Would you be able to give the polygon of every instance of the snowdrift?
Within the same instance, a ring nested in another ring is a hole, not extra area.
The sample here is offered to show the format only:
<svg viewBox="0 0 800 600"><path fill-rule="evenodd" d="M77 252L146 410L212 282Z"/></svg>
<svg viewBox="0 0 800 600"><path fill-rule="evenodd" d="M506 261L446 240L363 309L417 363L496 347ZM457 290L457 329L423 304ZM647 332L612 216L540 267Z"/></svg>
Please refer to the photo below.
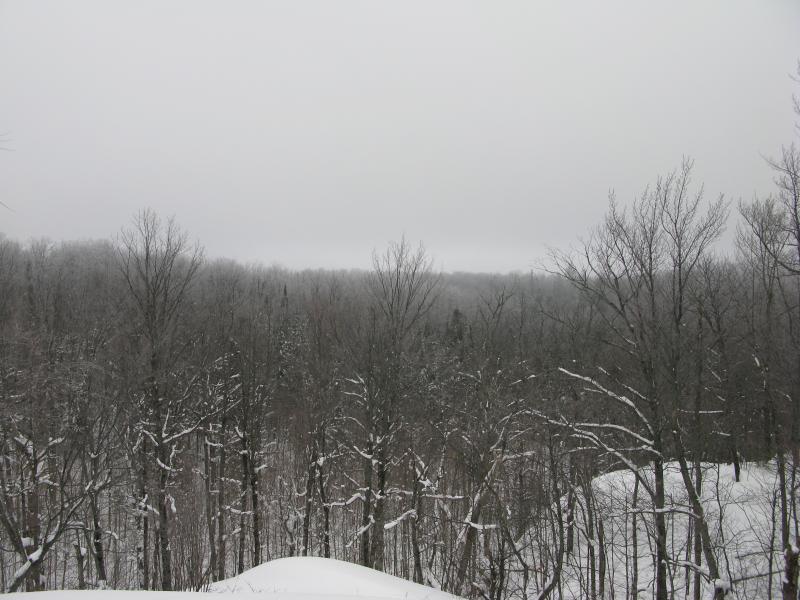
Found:
<svg viewBox="0 0 800 600"><path fill-rule="evenodd" d="M456 596L358 565L337 560L313 557L298 557L274 560L249 570L236 577L211 584L208 591L217 592L253 593L266 594L306 599L321 598L326 600L347 598L417 600L456 600Z"/></svg>
<svg viewBox="0 0 800 600"><path fill-rule="evenodd" d="M453 595L367 568L337 560L311 557L297 557L274 560L249 570L238 576L212 584L208 591L224 598L235 598L239 600L342 600L346 598L364 600L458 600ZM71 590L67 591L45 591L34 595L18 593L4 596L10 600L179 600L201 600L208 593L200 592L121 591L94 591Z"/></svg>
<svg viewBox="0 0 800 600"><path fill-rule="evenodd" d="M20 592L2 595L4 599L17 600L158 600L201 600L208 595L201 592L136 591L124 590L53 590L48 591L28 593ZM239 600L256 600L265 598L264 594L250 593L238 593L235 595L223 596L223 598L235 598ZM298 595L286 596L299 599L304 597Z"/></svg>

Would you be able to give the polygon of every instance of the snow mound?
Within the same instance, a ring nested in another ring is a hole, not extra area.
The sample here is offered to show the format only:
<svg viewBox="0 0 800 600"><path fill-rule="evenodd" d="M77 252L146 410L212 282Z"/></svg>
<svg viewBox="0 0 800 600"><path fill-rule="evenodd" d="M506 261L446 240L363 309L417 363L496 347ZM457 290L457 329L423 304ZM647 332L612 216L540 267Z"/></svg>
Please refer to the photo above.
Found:
<svg viewBox="0 0 800 600"><path fill-rule="evenodd" d="M364 567L337 560L311 557L295 557L275 560L246 571L238 576L211 584L207 592L216 592L220 597L240 600L337 600L341 599L376 600L460 600L456 596ZM201 592L125 591L101 591L69 590L39 592L34 595L17 593L4 596L4 600L29 600L33 597L37 600L202 600L210 595Z"/></svg>
<svg viewBox="0 0 800 600"><path fill-rule="evenodd" d="M209 596L201 592L138 591L130 590L50 590L39 592L20 592L1 595L4 600L202 600ZM264 595L260 594L239 593L234 596L236 600L264 600ZM234 598L231 594L230 598Z"/></svg>
<svg viewBox="0 0 800 600"><path fill-rule="evenodd" d="M455 600L456 596L374 570L366 567L337 560L314 557L294 557L270 561L246 571L238 576L211 584L208 591L215 592L255 593L308 598L322 598L329 600L336 598L392 599L405 600Z"/></svg>

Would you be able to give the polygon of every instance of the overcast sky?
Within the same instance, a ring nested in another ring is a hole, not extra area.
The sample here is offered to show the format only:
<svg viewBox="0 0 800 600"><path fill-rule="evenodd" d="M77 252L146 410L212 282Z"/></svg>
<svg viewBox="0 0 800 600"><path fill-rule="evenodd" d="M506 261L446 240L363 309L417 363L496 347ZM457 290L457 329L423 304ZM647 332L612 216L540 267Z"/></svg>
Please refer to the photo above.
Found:
<svg viewBox="0 0 800 600"><path fill-rule="evenodd" d="M0 231L19 240L110 238L143 206L176 220L205 246L207 254L292 267L367 267L372 250L402 236L423 241L443 270L527 270L550 246L568 246L602 217L609 188L627 202L649 181L691 156L709 195L751 198L771 191L771 174L762 159L793 139L792 93L800 89L790 78L800 57L800 2L794 0L627 2L360 1L65 1L0 0L0 129L8 152L0 152L0 202Z"/></svg>

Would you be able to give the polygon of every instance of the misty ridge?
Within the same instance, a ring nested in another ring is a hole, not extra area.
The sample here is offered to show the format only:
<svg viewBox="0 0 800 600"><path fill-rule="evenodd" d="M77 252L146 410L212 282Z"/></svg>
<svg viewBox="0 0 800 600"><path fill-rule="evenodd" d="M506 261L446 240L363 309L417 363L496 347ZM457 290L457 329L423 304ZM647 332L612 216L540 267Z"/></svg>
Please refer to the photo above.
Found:
<svg viewBox="0 0 800 600"><path fill-rule="evenodd" d="M0 211L0 590L15 599L28 592L41 600L201 600L207 592L244 600L719 600L800 599L800 61L784 140L743 176L737 150L716 139L716 154L731 154L730 181L756 182L760 166L769 171L770 189L718 192L705 184L702 161L685 158L631 194L619 193L555 208L540 204L541 223L517 200L528 197L514 143L496 143L514 130L515 109L499 100L499 82L527 80L513 58L558 37L558 27L537 41L508 13L467 6L445 50L437 19L365 8L358 16L326 7L312 15L288 6L263 25L258 8L238 4L218 27L208 25L215 12L166 7L149 15L120 5L116 20L63 44L70 71L43 40L56 32L15 5L20 23L37 23L30 54L0 65L25 92L0 95L0 115L15 114L34 134L0 136ZM610 163L589 164L564 125L554 205L569 203ZM514 98L537 98L539 112L561 101L580 126L590 128L563 75L577 58L566 52L551 62L530 63L543 83L565 79L563 91L520 86ZM54 138L85 122L87 130L61 164L32 141L51 84L69 116L46 119ZM268 96L255 74L244 94L232 73L258 71L249 45L292 50L261 58L277 81L262 121L249 128L252 108ZM611 152L626 140L643 155L620 185L630 185L650 161L637 128L613 133L607 117L590 126ZM610 74L648 67L609 40ZM683 106L685 123L724 120L701 100ZM563 30L593 30L591 13L557 17ZM4 24L0 1L0 56L26 36ZM207 149L184 127L213 114ZM516 257L538 246L521 244L526 227L549 248L545 256ZM135 129L150 116L164 136L143 143ZM395 38L420 32L418 55L402 53ZM567 232L569 239L550 244L547 210ZM603 74L585 69L601 114ZM110 19L111 9L98 5L74 18ZM125 79L151 82L123 101ZM471 89L476 86L448 121L449 99ZM96 78L106 50L118 71ZM95 232L111 218L119 229L104 239ZM473 160L487 162L479 178L466 177ZM260 201L258 194L281 189L297 192ZM216 135L231 122L238 126L236 139ZM613 17L644 23L636 8ZM487 119L462 129L473 108ZM417 124L430 131L429 147L419 144ZM662 102L666 112L682 101L684 91ZM479 199L456 194L475 182ZM148 30L163 56L139 39ZM712 14L686 31L704 33ZM273 129L279 142L252 140ZM664 29L680 38L673 13ZM378 45L374 53L363 52L363 38ZM364 258L345 263L362 243ZM195 52L210 65L198 72ZM187 30L173 40L175 22ZM368 101L348 105L361 92Z"/></svg>

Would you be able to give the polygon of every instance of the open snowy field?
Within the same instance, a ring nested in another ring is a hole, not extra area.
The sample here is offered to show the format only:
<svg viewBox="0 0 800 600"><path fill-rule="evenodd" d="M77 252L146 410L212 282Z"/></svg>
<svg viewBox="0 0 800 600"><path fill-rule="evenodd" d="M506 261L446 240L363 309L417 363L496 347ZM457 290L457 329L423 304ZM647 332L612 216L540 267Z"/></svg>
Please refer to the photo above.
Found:
<svg viewBox="0 0 800 600"><path fill-rule="evenodd" d="M349 598L364 600L455 600L456 596L361 566L337 560L312 557L295 557L274 560L244 572L239 576L213 583L206 592L120 591L92 591L78 590L37 592L34 597L40 600L78 600L85 598L92 600L108 599L113 600L195 600L206 593L215 593L222 596L246 600L262 599L273 600L335 600ZM9 594L6 598L31 598L30 594L17 593Z"/></svg>

